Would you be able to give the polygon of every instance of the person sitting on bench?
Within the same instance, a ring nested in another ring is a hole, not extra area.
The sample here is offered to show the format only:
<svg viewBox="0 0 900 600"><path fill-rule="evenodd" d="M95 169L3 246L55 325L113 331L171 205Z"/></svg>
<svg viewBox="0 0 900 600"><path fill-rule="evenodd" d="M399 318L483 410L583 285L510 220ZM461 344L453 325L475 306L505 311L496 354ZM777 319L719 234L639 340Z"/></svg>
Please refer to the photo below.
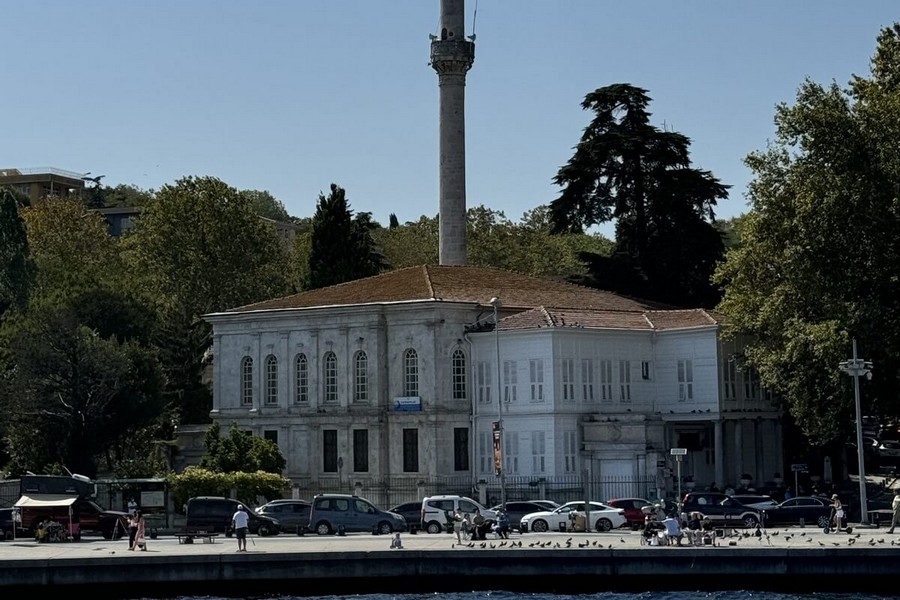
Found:
<svg viewBox="0 0 900 600"><path fill-rule="evenodd" d="M677 540L677 545L681 546L684 535L679 522L672 514L663 521L667 543L671 545L673 540Z"/></svg>

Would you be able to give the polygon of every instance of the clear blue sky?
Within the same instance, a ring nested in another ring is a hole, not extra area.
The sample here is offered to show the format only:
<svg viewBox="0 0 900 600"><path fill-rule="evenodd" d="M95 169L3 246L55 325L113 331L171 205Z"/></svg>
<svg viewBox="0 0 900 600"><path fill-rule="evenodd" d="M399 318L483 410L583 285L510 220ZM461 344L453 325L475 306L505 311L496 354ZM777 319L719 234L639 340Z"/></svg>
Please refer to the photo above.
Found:
<svg viewBox="0 0 900 600"><path fill-rule="evenodd" d="M369 211L383 225L394 212L402 222L438 212L438 77L429 65L429 37L438 27L440 0L6 0L0 6L3 32L0 36L0 167L51 167L106 175L105 185L127 184L156 189L185 175L215 176L239 189L269 190L294 216L312 216L318 194L334 182L345 188L353 211ZM627 82L650 90L654 124L667 126L692 138L693 163L733 186L730 198L718 206L719 218L746 212L745 190L750 176L741 159L772 139L774 105L792 101L803 78L845 84L853 74L867 74L878 31L900 17L895 0L849 2L833 0L665 0L466 0L466 33L476 33L476 59L467 79L467 205L483 204L518 222L523 213L558 196L552 178L569 157L590 117L579 105L586 93L610 83Z"/></svg>

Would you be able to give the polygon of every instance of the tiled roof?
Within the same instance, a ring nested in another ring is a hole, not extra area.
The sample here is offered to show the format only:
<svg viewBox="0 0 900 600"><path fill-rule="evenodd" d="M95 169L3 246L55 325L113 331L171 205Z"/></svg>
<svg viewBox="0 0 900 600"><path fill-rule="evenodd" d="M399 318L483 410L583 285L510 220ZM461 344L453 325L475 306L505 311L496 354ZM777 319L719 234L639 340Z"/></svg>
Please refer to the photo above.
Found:
<svg viewBox="0 0 900 600"><path fill-rule="evenodd" d="M667 307L660 304L628 298L616 294L564 282L529 276L496 269L470 266L425 265L399 269L375 276L232 309L228 312L272 310L326 306L417 301L438 301L488 304L492 297L500 298L504 308L525 310L541 306L561 308L640 312Z"/></svg>
<svg viewBox="0 0 900 600"><path fill-rule="evenodd" d="M500 319L500 329L505 331L544 328L626 329L631 330L672 330L714 325L718 323L704 309L680 310L663 310L639 311L560 309L539 307Z"/></svg>

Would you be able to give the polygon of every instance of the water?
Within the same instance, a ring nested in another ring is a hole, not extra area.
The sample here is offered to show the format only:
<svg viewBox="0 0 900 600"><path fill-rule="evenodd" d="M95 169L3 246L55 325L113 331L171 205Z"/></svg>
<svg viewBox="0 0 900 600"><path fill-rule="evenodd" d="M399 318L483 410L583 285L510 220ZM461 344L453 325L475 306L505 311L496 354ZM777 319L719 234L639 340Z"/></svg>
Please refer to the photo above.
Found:
<svg viewBox="0 0 900 600"><path fill-rule="evenodd" d="M674 592L657 592L623 593L612 592L577 595L547 594L528 594L504 592L439 593L435 594L384 594L302 597L288 595L248 597L244 600L900 600L899 595L875 595L871 594L818 592L805 594L749 591L726 591L706 592L678 591ZM236 599L214 596L182 596L175 600L234 600Z"/></svg>

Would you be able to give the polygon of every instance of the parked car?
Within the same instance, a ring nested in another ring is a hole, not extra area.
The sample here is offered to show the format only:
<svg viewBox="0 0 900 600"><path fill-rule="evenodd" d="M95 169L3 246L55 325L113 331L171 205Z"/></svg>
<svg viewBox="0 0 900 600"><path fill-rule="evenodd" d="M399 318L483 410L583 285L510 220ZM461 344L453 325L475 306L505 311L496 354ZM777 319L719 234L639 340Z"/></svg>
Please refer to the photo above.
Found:
<svg viewBox="0 0 900 600"><path fill-rule="evenodd" d="M421 501L412 501L399 504L389 509L389 512L395 513L401 515L405 519L409 533L416 533L421 527L421 510L422 506Z"/></svg>
<svg viewBox="0 0 900 600"><path fill-rule="evenodd" d="M517 530L519 529L519 524L522 517L527 514L548 510L553 510L559 506L548 506L548 501L512 501L506 503L506 512L511 528ZM490 509L496 513L502 508L502 505L496 505Z"/></svg>
<svg viewBox="0 0 900 600"><path fill-rule="evenodd" d="M269 502L257 508L255 512L260 515L271 517L277 520L281 531L302 533L309 529L309 518L311 502L299 499L278 499Z"/></svg>
<svg viewBox="0 0 900 600"><path fill-rule="evenodd" d="M239 505L247 505L235 499L220 497L201 496L188 499L185 530L190 531L202 531L210 533L223 533L227 536L231 536L233 532L232 525L232 518ZM262 536L277 535L281 530L279 520L247 509L249 520L248 529L250 533Z"/></svg>
<svg viewBox="0 0 900 600"><path fill-rule="evenodd" d="M878 447L878 456L881 461L887 463L895 463L900 462L900 441L896 440L881 440L881 441Z"/></svg>
<svg viewBox="0 0 900 600"><path fill-rule="evenodd" d="M736 494L731 497L743 505L762 510L772 508L778 505L778 503L775 499L768 495L750 494Z"/></svg>
<svg viewBox="0 0 900 600"><path fill-rule="evenodd" d="M519 528L520 532L525 533L529 531L537 532L560 531L571 527L571 520L570 515L575 512L585 513L585 503L580 500L567 503L552 511L539 511L525 515L521 518ZM599 502L590 502L590 517L593 522L593 529L597 531L608 531L622 526L627 523L623 509L613 508Z"/></svg>
<svg viewBox="0 0 900 600"><path fill-rule="evenodd" d="M468 497L456 495L437 495L424 498L421 504L421 515L420 520L422 529L432 534L447 530L447 513L453 514L457 509L462 514L468 513L472 518L476 509L478 509L483 518L488 521L497 521L497 514L492 510L486 508L476 501Z"/></svg>
<svg viewBox="0 0 900 600"><path fill-rule="evenodd" d="M617 498L606 501L606 505L623 510L628 525L634 529L636 529L643 526L646 514L642 511L643 507L654 504L643 498Z"/></svg>
<svg viewBox="0 0 900 600"><path fill-rule="evenodd" d="M380 509L366 499L354 494L317 494L313 499L309 520L312 530L320 535L332 534L342 530L346 532L368 532L377 531L382 534L407 531L406 521L402 515Z"/></svg>
<svg viewBox="0 0 900 600"><path fill-rule="evenodd" d="M831 504L828 499L819 497L796 497L784 501L777 505L764 511L765 526L773 526L808 525L815 524L820 530L829 525L831 512Z"/></svg>
<svg viewBox="0 0 900 600"><path fill-rule="evenodd" d="M682 509L683 513L699 512L703 517L707 518L715 525L724 525L754 527L760 523L762 518L762 511L742 504L727 494L712 492L691 492L684 496L682 502Z"/></svg>

